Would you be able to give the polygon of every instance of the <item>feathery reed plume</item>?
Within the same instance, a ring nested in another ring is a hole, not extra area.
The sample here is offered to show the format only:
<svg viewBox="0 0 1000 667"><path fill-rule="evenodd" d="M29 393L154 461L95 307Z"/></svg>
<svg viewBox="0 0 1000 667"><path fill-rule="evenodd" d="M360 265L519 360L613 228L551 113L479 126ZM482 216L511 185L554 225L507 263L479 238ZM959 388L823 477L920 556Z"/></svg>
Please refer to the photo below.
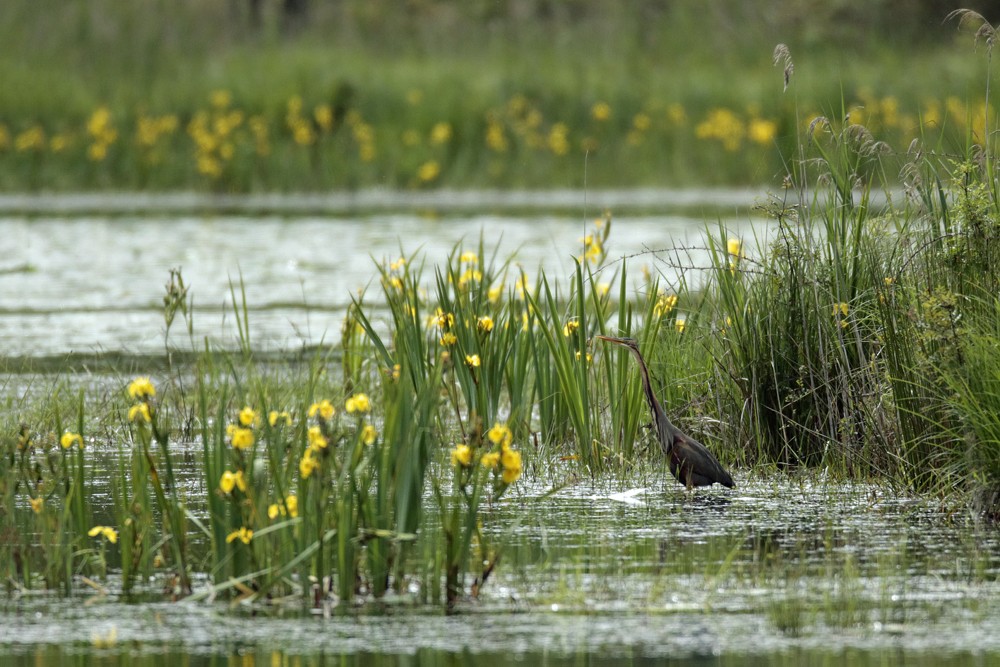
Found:
<svg viewBox="0 0 1000 667"><path fill-rule="evenodd" d="M783 67L783 73L784 85L783 92L787 91L794 68L789 48L784 43L780 43L775 46L773 53L773 64L776 66L782 63Z"/></svg>
<svg viewBox="0 0 1000 667"><path fill-rule="evenodd" d="M876 140L868 128L859 124L850 124L842 131L842 140L854 146L858 153L866 157L873 157L880 154L886 154L891 152L891 148L883 141Z"/></svg>
<svg viewBox="0 0 1000 667"><path fill-rule="evenodd" d="M983 39L986 45L987 63L988 61L985 92L984 111L983 143L984 153L989 154L990 142L989 115L990 91L992 56L992 48L996 42L998 30L979 13L969 9L957 9L947 15L945 21L956 19L960 28L969 23L978 23L979 25L974 37L975 43L978 47L979 40Z"/></svg>
<svg viewBox="0 0 1000 667"><path fill-rule="evenodd" d="M827 131L831 129L830 121L824 116L817 116L810 122L807 133L807 143L811 143L813 139L815 130L819 126L824 126Z"/></svg>
<svg viewBox="0 0 1000 667"><path fill-rule="evenodd" d="M945 21L957 20L960 29L970 23L978 23L979 26L974 36L975 43L978 45L980 38L986 43L987 52L991 52L997 38L998 30L976 11L967 9L956 9L946 16Z"/></svg>

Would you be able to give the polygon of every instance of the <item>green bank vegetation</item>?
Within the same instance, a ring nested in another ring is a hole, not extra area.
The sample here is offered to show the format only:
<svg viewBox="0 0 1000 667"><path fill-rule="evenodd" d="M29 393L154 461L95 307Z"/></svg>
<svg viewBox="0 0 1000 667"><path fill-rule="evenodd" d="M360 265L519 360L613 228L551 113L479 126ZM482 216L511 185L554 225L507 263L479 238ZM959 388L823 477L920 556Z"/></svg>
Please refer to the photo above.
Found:
<svg viewBox="0 0 1000 667"><path fill-rule="evenodd" d="M371 187L581 187L586 159L590 187L775 183L787 169L783 161L816 117L850 117L885 142L895 158L886 157L885 168L896 179L913 138L940 152L958 154L995 114L982 103L984 61L968 57L968 40L934 3L871 2L858 9L803 0L785 5L780 17L757 16L746 2L720 2L707 7L643 0L624 8L586 0L571 2L460 3L447 0L398 6L393 2L311 3L308 14L287 24L265 4L258 22L248 17L249 2L64 2L47 12L35 1L11 0L0 35L0 183L2 190L183 189L232 192ZM778 42L789 43L801 68L794 90L785 94L770 55Z"/></svg>

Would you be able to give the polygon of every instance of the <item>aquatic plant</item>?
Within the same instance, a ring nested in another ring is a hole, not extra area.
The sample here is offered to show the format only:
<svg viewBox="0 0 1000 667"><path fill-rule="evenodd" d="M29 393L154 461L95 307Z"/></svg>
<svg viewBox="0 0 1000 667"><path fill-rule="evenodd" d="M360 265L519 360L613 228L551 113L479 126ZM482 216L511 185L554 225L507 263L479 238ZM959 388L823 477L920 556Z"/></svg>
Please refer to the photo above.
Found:
<svg viewBox="0 0 1000 667"><path fill-rule="evenodd" d="M729 464L774 468L821 468L843 477L883 479L921 491L971 494L982 512L995 517L1000 487L996 374L999 208L994 155L970 128L965 154L958 160L915 149L900 169L906 199L893 190L885 145L845 102L834 118L811 117L775 193L758 207L775 222L772 236L739 240L723 228L706 233L711 265L688 268L702 278L664 287L649 271L630 292L628 263L609 261L611 216L596 221L581 240L572 275L563 282L538 269L533 282L515 257L500 257L482 238L473 249L459 243L444 263L428 271L418 254L378 263L380 294L354 294L337 346L322 347L285 376L259 361L243 280L231 281L230 296L238 349L230 352L192 341L192 298L179 270L171 270L164 298L164 364L116 385L110 406L55 392L39 405L10 412L0 454L0 569L11 586L72 591L77 576L119 577L125 595L138 595L153 576L169 597L228 595L250 603L294 598L318 606L376 600L394 593L454 607L485 584L501 561L504 531L491 511L524 477L554 470L592 476L627 471L659 449L640 429L645 408L638 380L620 355L590 349L593 334L631 335L639 340L670 412ZM286 104L284 124L297 148L332 140L338 122L350 128L360 161L374 160L380 145L367 121L319 105L310 112L300 98ZM201 160L228 161L226 145L245 125L226 94L212 97L212 111L191 126ZM527 96L490 116L486 148L504 155L541 126ZM103 107L89 121L90 160L104 160L119 147L122 125ZM868 617L850 586L831 596L823 619L830 625L857 624ZM727 150L747 133L768 134L720 113L702 132ZM595 141L619 115L619 105L599 100L586 113ZM169 334L178 312L187 322L191 364L183 368ZM441 120L427 134L434 151L450 145L459 130ZM94 509L95 483L111 471L111 507ZM775 611L774 622L795 633L803 622L795 606ZM785 49L778 60L788 88L792 55ZM112 452L106 468L89 463L97 450ZM632 117L633 131L648 131L652 121ZM34 135L16 142L24 151L37 150ZM985 128L996 123L984 106Z"/></svg>

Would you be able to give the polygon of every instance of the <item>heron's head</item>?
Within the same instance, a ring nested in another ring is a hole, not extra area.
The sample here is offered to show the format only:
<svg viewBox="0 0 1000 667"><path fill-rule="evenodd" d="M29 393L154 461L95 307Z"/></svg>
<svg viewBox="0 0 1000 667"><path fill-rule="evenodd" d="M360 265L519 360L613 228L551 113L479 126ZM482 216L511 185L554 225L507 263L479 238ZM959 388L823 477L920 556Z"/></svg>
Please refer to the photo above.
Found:
<svg viewBox="0 0 1000 667"><path fill-rule="evenodd" d="M613 337L600 335L596 335L595 338L608 342L626 347L638 353L638 343L634 338L628 337Z"/></svg>

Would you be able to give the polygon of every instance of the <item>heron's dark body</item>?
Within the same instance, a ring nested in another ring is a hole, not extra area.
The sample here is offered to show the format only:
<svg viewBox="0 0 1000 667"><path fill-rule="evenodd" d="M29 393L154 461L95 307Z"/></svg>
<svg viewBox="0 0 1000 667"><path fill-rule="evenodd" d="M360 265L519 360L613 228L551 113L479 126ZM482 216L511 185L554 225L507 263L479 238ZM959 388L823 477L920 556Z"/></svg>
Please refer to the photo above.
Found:
<svg viewBox="0 0 1000 667"><path fill-rule="evenodd" d="M597 336L597 338L624 346L632 352L638 361L644 392L652 414L654 427L664 455L668 457L670 471L677 480L689 488L710 485L716 483L734 489L734 483L730 475L707 448L696 440L686 435L671 423L652 389L647 368L634 339Z"/></svg>

